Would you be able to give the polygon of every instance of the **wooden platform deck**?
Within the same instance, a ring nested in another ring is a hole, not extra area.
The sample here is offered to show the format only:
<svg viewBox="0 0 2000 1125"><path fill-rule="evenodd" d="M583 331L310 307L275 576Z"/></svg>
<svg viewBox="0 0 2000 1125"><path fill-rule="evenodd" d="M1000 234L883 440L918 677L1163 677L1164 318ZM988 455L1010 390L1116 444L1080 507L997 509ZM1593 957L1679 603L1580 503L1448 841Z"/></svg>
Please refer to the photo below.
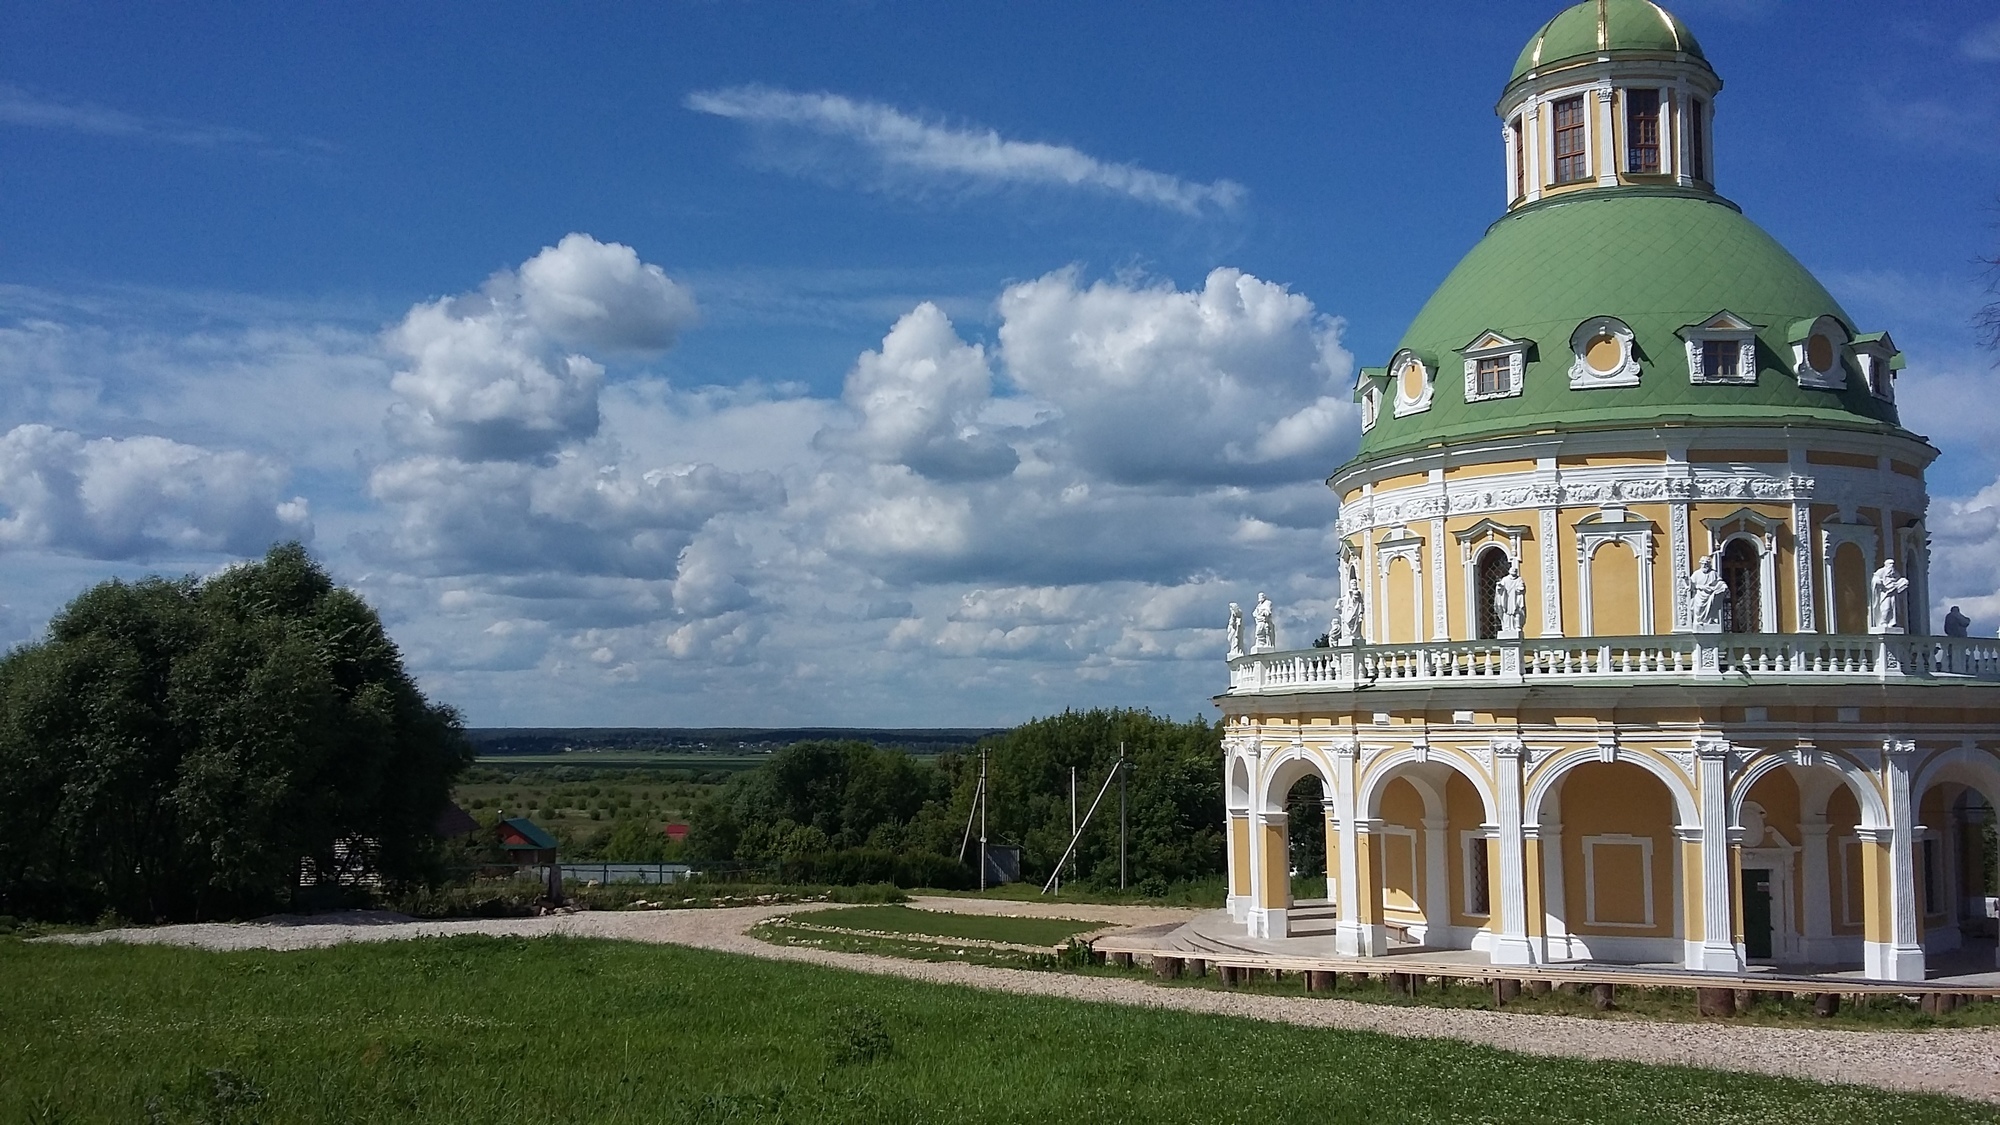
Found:
<svg viewBox="0 0 2000 1125"><path fill-rule="evenodd" d="M1706 1010L1721 1003L1717 993L1751 992L1802 994L1826 997L1877 995L1917 995L1927 1011L1947 1011L1966 1001L2000 999L2000 970L1942 975L1921 982L1868 980L1846 967L1801 971L1759 966L1740 973L1705 972L1669 965L1581 961L1530 965L1494 965L1483 952L1398 945L1379 957L1345 957L1332 954L1330 928L1308 925L1306 936L1267 940L1252 939L1222 911L1215 911L1183 924L1133 928L1102 936L1091 942L1095 953L1126 963L1149 963L1163 978L1218 969L1227 984L1252 973L1305 975L1309 990L1333 989L1340 973L1385 978L1393 989L1412 991L1423 978L1492 982L1497 998L1506 998L1524 988L1543 990L1558 986L1594 989L1606 1004L1614 987L1673 988L1695 990ZM1822 1002L1822 1007L1837 1007L1838 999Z"/></svg>

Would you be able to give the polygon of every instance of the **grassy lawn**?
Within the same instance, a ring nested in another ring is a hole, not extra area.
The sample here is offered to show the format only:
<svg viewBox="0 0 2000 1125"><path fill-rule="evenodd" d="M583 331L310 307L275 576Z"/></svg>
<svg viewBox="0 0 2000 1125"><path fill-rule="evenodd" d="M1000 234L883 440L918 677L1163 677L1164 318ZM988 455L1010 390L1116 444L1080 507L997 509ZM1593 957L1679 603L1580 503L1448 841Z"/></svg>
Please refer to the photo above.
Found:
<svg viewBox="0 0 2000 1125"><path fill-rule="evenodd" d="M0 1121L727 1121L870 1122L1355 1121L1879 1122L2000 1121L1993 1108L1949 1100L1691 1070L1525 1058L1481 1047L1312 1030L1192 1014L977 992L688 950L591 941L458 938L286 953L213 954L159 947L63 948L0 942Z"/></svg>
<svg viewBox="0 0 2000 1125"><path fill-rule="evenodd" d="M988 940L1052 947L1077 934L1104 928L1104 923L1069 919L1011 917L959 914L921 910L899 905L874 905L799 913L793 920L810 925L870 932Z"/></svg>

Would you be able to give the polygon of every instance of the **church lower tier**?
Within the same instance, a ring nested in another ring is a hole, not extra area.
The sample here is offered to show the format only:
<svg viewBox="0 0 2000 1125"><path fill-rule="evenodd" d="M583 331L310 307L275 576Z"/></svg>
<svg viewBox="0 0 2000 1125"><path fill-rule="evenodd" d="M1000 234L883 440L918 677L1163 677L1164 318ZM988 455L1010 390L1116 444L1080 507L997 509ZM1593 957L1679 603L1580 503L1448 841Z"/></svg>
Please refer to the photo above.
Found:
<svg viewBox="0 0 2000 1125"><path fill-rule="evenodd" d="M1859 971L1871 979L1918 980L1945 961L1994 960L1995 807L2000 804L2000 682L1945 676L1886 676L1875 671L1841 676L1737 672L1711 678L1596 677L1592 682L1520 679L1510 684L1440 680L1339 688L1237 686L1222 697L1230 913L1254 938L1285 938L1298 903L1334 913L1338 955L1371 956L1410 946L1482 950L1497 964L1591 960L1737 972L1756 965Z"/></svg>

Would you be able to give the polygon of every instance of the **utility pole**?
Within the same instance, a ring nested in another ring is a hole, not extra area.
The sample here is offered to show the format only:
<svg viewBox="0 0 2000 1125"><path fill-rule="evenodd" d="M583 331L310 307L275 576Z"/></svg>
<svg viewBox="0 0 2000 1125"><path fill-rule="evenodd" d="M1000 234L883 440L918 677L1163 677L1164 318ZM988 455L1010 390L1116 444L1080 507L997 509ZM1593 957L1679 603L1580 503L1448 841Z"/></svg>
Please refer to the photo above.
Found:
<svg viewBox="0 0 2000 1125"><path fill-rule="evenodd" d="M1072 765L1070 769L1071 824L1072 830L1072 840L1078 835L1078 779L1076 766ZM1073 878L1074 876L1076 863L1073 858L1070 865Z"/></svg>
<svg viewBox="0 0 2000 1125"><path fill-rule="evenodd" d="M1125 745L1121 740L1119 747L1118 771L1120 792L1119 803L1119 887L1121 891L1126 890L1127 880L1127 841L1128 831L1127 808L1127 789Z"/></svg>
<svg viewBox="0 0 2000 1125"><path fill-rule="evenodd" d="M988 853L987 820L986 814L987 806L987 751L983 747L980 752L980 772L977 791L980 803L979 868L979 890L984 891L987 887L987 869Z"/></svg>

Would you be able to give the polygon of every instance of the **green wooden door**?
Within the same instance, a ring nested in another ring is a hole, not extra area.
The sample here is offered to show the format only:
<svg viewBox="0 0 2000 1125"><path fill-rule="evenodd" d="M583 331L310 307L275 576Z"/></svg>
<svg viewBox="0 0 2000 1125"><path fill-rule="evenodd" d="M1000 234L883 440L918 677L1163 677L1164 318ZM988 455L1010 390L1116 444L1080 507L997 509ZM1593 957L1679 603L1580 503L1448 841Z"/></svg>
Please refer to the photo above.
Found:
<svg viewBox="0 0 2000 1125"><path fill-rule="evenodd" d="M1768 959L1772 957L1772 904L1770 890L1771 872L1767 869L1745 869L1742 874L1743 925L1746 957L1753 959Z"/></svg>

